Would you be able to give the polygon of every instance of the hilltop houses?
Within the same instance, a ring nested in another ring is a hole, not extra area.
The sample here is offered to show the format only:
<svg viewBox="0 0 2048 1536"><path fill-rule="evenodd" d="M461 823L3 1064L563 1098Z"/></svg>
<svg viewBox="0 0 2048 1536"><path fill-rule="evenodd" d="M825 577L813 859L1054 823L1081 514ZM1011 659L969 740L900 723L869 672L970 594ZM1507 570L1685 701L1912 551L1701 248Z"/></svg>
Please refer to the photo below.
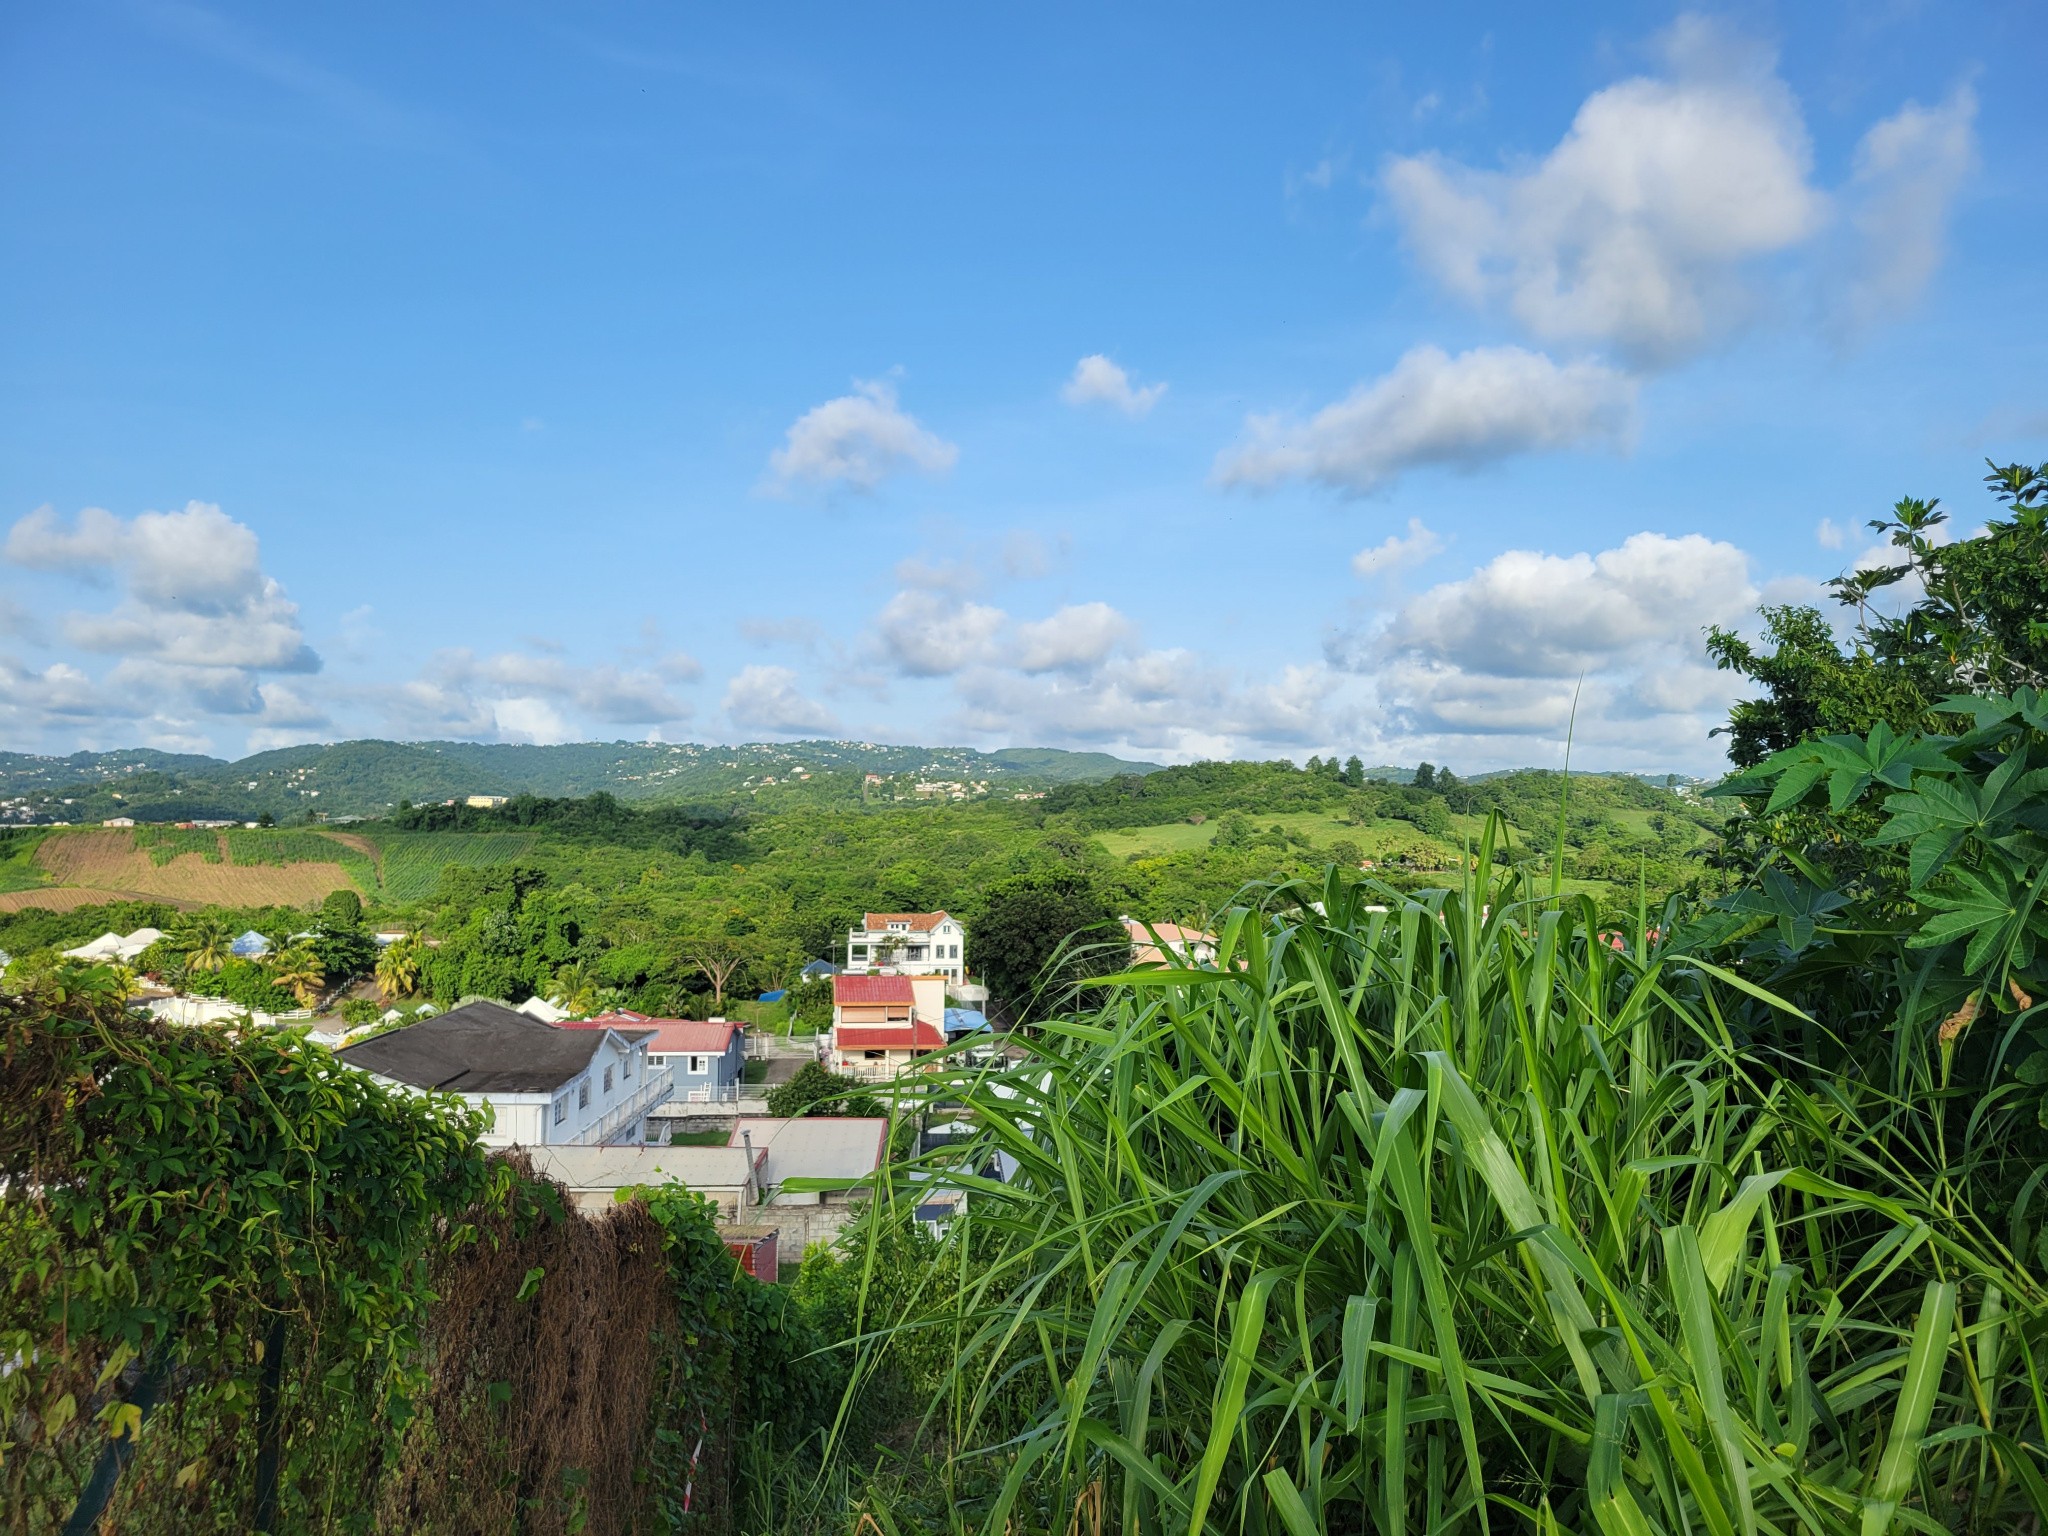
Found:
<svg viewBox="0 0 2048 1536"><path fill-rule="evenodd" d="M856 975L937 975L956 985L965 981L965 926L944 911L929 913L865 913L862 925L848 930L846 972Z"/></svg>
<svg viewBox="0 0 2048 1536"><path fill-rule="evenodd" d="M564 1029L494 1002L473 1002L337 1051L337 1058L388 1083L413 1090L449 1092L493 1111L495 1124L481 1139L491 1146L617 1146L643 1143L648 1113L670 1097L671 1071L648 1062L648 1044L656 1032L636 1027Z"/></svg>

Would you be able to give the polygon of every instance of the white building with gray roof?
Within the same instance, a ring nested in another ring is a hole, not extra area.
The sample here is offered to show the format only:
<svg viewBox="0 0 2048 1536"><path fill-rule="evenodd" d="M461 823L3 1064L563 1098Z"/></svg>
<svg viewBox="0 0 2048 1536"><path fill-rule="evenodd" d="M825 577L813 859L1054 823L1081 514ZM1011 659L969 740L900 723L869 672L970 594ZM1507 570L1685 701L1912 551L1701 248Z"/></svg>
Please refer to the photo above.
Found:
<svg viewBox="0 0 2048 1536"><path fill-rule="evenodd" d="M632 1029L562 1029L494 1002L472 1002L337 1051L337 1059L398 1087L456 1094L493 1112L493 1127L482 1139L491 1146L630 1146L645 1142L647 1112L668 1099L672 1084L669 1068L649 1066L646 1047L654 1032Z"/></svg>

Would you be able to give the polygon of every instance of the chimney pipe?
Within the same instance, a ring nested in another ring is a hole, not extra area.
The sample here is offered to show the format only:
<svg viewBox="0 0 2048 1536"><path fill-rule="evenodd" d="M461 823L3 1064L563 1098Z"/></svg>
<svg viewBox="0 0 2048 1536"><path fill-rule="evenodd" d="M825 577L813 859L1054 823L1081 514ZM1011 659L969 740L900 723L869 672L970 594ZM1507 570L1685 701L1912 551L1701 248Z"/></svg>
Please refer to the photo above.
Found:
<svg viewBox="0 0 2048 1536"><path fill-rule="evenodd" d="M754 1189L757 1205L765 1203L765 1191L762 1185L760 1172L753 1148L750 1130L742 1129L741 1134L749 1167L749 1180Z"/></svg>

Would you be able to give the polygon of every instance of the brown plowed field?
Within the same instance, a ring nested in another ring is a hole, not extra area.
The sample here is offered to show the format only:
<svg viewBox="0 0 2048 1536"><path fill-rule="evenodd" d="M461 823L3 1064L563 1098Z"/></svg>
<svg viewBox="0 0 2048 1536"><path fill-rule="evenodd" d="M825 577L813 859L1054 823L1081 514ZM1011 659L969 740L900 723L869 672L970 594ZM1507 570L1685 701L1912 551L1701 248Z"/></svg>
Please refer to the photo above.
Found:
<svg viewBox="0 0 2048 1536"><path fill-rule="evenodd" d="M134 891L101 889L92 887L64 886L0 893L0 911L17 911L31 909L66 911L81 906L136 899L160 900L181 908L194 908L200 903Z"/></svg>
<svg viewBox="0 0 2048 1536"><path fill-rule="evenodd" d="M209 903L238 906L315 904L336 888L358 889L339 863L309 862L281 866L212 864L195 854L184 854L159 867L134 842L133 834L119 828L59 834L45 839L36 851L35 862L61 885L198 904ZM30 892L17 894L42 897L52 892Z"/></svg>

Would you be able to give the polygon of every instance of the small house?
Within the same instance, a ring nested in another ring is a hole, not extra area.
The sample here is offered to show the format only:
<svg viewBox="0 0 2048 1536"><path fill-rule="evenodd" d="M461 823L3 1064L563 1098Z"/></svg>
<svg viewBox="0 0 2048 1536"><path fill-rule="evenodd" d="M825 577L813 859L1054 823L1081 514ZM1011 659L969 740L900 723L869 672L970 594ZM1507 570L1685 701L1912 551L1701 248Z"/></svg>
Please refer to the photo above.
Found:
<svg viewBox="0 0 2048 1536"><path fill-rule="evenodd" d="M843 974L834 979L834 1020L829 1049L830 1064L839 1072L870 1079L892 1079L916 1058L944 1046L942 991L939 1018L923 1017L912 976Z"/></svg>
<svg viewBox="0 0 2048 1536"><path fill-rule="evenodd" d="M415 1090L453 1093L493 1112L494 1124L481 1139L491 1146L614 1146L644 1143L648 1113L670 1096L670 1074L648 1063L648 1031L628 1028L561 1029L494 1002L472 1002L337 1051L336 1059L390 1083Z"/></svg>
<svg viewBox="0 0 2048 1536"><path fill-rule="evenodd" d="M741 1025L721 1018L705 1021L652 1017L620 1009L585 1021L560 1020L561 1027L575 1029L610 1027L648 1032L649 1065L670 1071L672 1078L672 1103L729 1103L738 1098L744 1070L744 1035Z"/></svg>

